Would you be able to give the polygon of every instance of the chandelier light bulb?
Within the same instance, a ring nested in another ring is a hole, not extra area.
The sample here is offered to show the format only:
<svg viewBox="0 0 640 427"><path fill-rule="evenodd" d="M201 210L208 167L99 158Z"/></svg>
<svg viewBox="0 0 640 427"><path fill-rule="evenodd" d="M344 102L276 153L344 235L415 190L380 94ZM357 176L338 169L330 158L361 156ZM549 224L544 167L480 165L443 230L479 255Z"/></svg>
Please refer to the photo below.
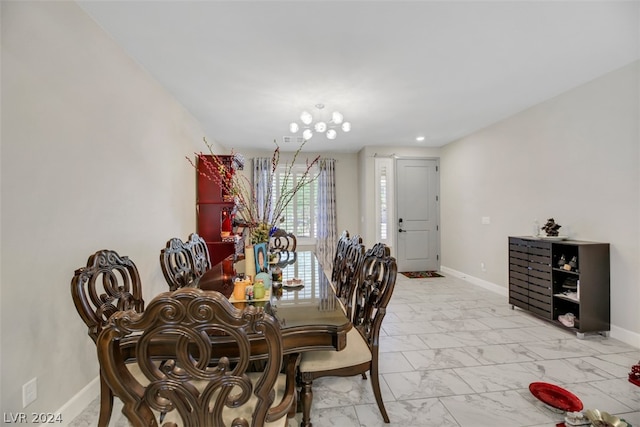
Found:
<svg viewBox="0 0 640 427"><path fill-rule="evenodd" d="M319 122L314 125L315 132L322 133L326 131L327 130L327 126L325 122Z"/></svg>
<svg viewBox="0 0 640 427"><path fill-rule="evenodd" d="M339 125L340 124L342 123L344 118L342 114L336 111L332 113L332 122Z"/></svg>
<svg viewBox="0 0 640 427"><path fill-rule="evenodd" d="M299 125L297 123L293 122L290 125L290 132L293 133L294 133L298 132L299 128Z"/></svg>
<svg viewBox="0 0 640 427"><path fill-rule="evenodd" d="M313 118L311 114L309 112L305 111L301 114L300 118L302 122L306 125L310 125L312 122Z"/></svg>
<svg viewBox="0 0 640 427"><path fill-rule="evenodd" d="M336 129L329 129L326 133L326 137L331 140L333 140L336 138L337 134L338 133L334 130Z"/></svg>
<svg viewBox="0 0 640 427"><path fill-rule="evenodd" d="M306 140L308 140L312 138L313 136L313 132L309 129L305 129L302 134L303 138Z"/></svg>
<svg viewBox="0 0 640 427"><path fill-rule="evenodd" d="M344 122L342 125L342 130L345 132L349 132L351 130L351 126L350 122Z"/></svg>

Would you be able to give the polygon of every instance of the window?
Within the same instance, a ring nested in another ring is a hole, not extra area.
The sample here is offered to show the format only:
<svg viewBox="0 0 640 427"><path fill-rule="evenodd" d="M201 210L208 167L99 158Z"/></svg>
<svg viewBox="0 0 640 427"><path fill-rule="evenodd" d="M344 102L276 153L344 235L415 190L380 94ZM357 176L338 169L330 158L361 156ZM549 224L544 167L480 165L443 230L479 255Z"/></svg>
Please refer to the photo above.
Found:
<svg viewBox="0 0 640 427"><path fill-rule="evenodd" d="M392 247L393 238L392 234L395 229L393 226L393 215L394 217L393 207L391 203L393 199L393 169L394 163L392 158L383 158L377 157L374 159L375 181L375 218L377 226L376 233L376 240L382 242Z"/></svg>
<svg viewBox="0 0 640 427"><path fill-rule="evenodd" d="M310 238L315 239L317 236L316 219L317 215L316 203L317 191L317 179L311 183L305 185L297 192L291 201L283 212L284 221L278 224L278 228L281 228L296 235L300 245L300 238ZM282 165L277 168L273 183L272 193L275 201L279 196L281 190L285 184L285 177L288 166ZM291 171L291 175L286 183L286 188L292 188L296 185L299 176L303 174L306 169L306 165L294 166ZM318 173L314 171L311 173Z"/></svg>

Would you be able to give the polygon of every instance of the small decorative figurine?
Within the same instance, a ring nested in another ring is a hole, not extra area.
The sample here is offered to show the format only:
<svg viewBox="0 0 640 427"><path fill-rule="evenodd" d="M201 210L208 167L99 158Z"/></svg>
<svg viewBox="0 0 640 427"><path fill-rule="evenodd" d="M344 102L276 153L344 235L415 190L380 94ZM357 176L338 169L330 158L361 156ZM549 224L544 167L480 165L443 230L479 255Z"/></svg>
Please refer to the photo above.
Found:
<svg viewBox="0 0 640 427"><path fill-rule="evenodd" d="M559 232L558 230L561 228L561 225L557 224L553 218L549 218L546 223L541 229L545 232L547 236L558 236Z"/></svg>
<svg viewBox="0 0 640 427"><path fill-rule="evenodd" d="M566 263L566 258L564 254L562 254L557 264L559 268L563 268Z"/></svg>

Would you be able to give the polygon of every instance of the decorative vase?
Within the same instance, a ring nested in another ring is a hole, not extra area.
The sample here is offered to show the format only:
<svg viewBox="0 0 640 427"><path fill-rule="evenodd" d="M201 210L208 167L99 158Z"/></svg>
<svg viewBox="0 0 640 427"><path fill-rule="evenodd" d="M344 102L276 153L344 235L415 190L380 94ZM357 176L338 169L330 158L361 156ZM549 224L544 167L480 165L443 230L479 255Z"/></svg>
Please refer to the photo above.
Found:
<svg viewBox="0 0 640 427"><path fill-rule="evenodd" d="M265 290L266 289L270 289L271 285L271 275L265 272L261 272L256 274L255 280L258 281L263 281Z"/></svg>
<svg viewBox="0 0 640 427"><path fill-rule="evenodd" d="M245 253L245 275L253 279L254 279L256 275L256 270L254 254L254 249L253 245L245 245L244 251Z"/></svg>

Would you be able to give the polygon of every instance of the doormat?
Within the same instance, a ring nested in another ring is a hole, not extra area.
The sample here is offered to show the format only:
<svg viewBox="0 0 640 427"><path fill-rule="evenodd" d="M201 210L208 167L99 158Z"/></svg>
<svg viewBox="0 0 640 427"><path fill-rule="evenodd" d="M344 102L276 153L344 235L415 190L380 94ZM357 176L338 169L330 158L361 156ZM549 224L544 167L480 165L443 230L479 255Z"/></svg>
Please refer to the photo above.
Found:
<svg viewBox="0 0 640 427"><path fill-rule="evenodd" d="M445 277L434 271L414 271L412 272L401 272L401 275L402 274L409 278L422 278L441 277Z"/></svg>

